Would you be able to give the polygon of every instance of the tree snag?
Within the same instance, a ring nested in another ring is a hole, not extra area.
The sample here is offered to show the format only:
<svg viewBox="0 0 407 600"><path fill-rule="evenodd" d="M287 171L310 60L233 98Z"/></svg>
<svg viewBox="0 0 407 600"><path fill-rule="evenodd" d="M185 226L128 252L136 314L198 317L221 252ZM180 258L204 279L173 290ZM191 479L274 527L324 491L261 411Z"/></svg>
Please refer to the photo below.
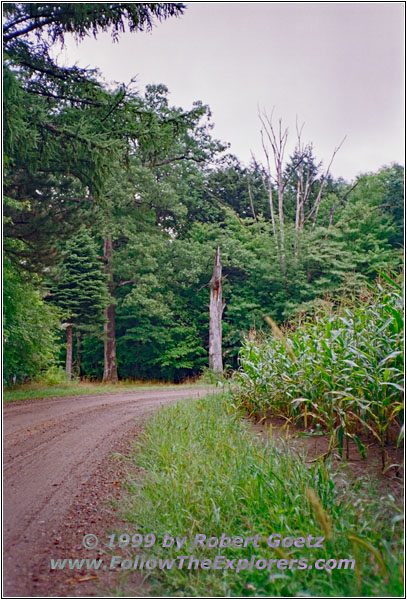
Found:
<svg viewBox="0 0 407 600"><path fill-rule="evenodd" d="M210 314L209 335L209 366L214 372L218 373L223 371L222 356L222 316L225 304L222 298L222 286L221 282L222 276L222 266L220 260L220 250L218 246L215 256L213 274L210 283L210 305L209 310Z"/></svg>

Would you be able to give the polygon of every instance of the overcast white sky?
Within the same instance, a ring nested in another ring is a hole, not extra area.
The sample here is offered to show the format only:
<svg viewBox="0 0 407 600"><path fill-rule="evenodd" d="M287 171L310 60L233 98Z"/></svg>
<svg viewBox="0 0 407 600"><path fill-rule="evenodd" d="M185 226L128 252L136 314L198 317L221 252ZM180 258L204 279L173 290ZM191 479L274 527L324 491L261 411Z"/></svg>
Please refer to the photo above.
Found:
<svg viewBox="0 0 407 600"><path fill-rule="evenodd" d="M335 159L332 169L333 174L351 181L358 173L372 171L392 162L404 163L404 2L281 3L277 2L247 3L188 2L184 15L158 24L151 33L125 33L115 45L109 34L87 39L77 45L69 39L60 58L66 62L99 68L107 81L127 82L136 75L141 92L147 83L164 83L170 89L170 103L188 109L194 100L201 100L211 108L215 125L214 136L231 144L230 151L246 164L250 161L251 152L262 159L257 106L270 110L288 126L294 144L296 115L304 125L304 141L313 141L316 157L328 163L334 148L346 134L346 141Z"/></svg>

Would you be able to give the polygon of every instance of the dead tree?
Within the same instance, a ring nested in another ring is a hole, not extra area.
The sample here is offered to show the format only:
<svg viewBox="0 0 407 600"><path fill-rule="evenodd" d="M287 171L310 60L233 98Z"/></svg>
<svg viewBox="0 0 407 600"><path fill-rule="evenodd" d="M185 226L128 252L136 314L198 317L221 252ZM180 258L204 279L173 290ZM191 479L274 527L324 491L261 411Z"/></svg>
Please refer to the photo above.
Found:
<svg viewBox="0 0 407 600"><path fill-rule="evenodd" d="M223 371L222 354L222 316L225 304L222 298L222 266L220 260L220 250L218 246L215 256L213 274L210 283L210 305L209 310L210 314L209 335L209 366L214 372L218 373Z"/></svg>
<svg viewBox="0 0 407 600"><path fill-rule="evenodd" d="M269 177L269 181L271 175L269 155L266 148L265 134L271 147L275 166L275 181L277 186L278 206L278 213L280 240L280 254L281 266L283 266L285 260L284 219L284 186L283 169L284 157L288 136L288 128L283 129L281 117L279 121L278 131L274 128L272 120L272 114L268 116L263 110L263 114L259 113L259 117L262 125L261 135L263 148L266 154ZM273 229L275 228L272 202L271 184L269 186L270 193L269 197L270 201L270 210L272 215Z"/></svg>
<svg viewBox="0 0 407 600"><path fill-rule="evenodd" d="M334 150L327 168L321 173L322 163L313 165L312 144L302 144L302 128L296 122L297 136L297 143L291 165L284 171L284 158L288 137L288 129L283 127L281 118L276 127L273 121L273 112L269 115L264 111L259 113L259 118L262 126L261 135L263 150L265 154L267 169L267 185L265 182L265 188L269 195L271 221L279 257L280 266L284 271L286 256L284 230L285 222L284 205L286 186L296 180L296 188L295 233L294 246L294 257L298 258L300 235L304 229L305 224L310 221L310 232L315 229L323 192L327 183L334 158L344 142L345 138ZM279 237L277 242L276 221L274 211L272 192L272 180L277 189ZM319 186L317 194L311 198L314 184ZM271 173L271 156L274 160L275 174Z"/></svg>

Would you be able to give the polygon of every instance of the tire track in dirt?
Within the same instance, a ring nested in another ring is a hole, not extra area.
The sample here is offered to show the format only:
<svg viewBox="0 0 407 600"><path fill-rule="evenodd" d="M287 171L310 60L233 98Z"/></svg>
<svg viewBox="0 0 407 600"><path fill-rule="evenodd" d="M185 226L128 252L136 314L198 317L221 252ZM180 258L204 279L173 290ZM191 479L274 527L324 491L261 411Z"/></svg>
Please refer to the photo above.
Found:
<svg viewBox="0 0 407 600"><path fill-rule="evenodd" d="M73 546L68 539L62 539L62 530L66 538L69 532L64 529L65 518L74 504L74 499L82 495L84 489L91 493L93 513L97 504L106 504L106 491L96 475L103 470L111 454L119 450L126 439L139 429L143 419L164 404L184 398L196 398L213 391L209 388L163 389L90 396L80 396L20 402L5 405L3 421L4 468L3 497L3 592L5 597L22 596L54 595L57 582L49 573L50 549L54 544L63 546L67 557L77 558L77 537ZM86 529L88 516L86 510L78 509L73 519ZM72 576L72 571L61 572L59 578ZM94 517L84 533L92 532ZM86 506L86 499L82 498L82 506ZM98 495L98 486L103 488Z"/></svg>

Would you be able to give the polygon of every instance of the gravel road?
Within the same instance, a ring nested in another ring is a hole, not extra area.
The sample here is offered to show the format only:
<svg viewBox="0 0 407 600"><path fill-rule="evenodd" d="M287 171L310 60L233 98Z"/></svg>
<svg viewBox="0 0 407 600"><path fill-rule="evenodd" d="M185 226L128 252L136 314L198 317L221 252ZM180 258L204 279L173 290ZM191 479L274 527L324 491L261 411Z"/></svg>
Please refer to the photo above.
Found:
<svg viewBox="0 0 407 600"><path fill-rule="evenodd" d="M106 525L102 504L106 503L106 491L116 484L117 475L109 462L112 453L121 452L125 444L139 431L142 420L162 405L184 398L194 398L205 395L211 390L207 388L171 388L99 395L56 398L12 403L5 405L3 421L3 551L3 597L78 596L78 591L58 589L60 582L54 581L50 573L50 554L77 557L83 533L103 532ZM72 571L63 573L65 583L74 581Z"/></svg>

